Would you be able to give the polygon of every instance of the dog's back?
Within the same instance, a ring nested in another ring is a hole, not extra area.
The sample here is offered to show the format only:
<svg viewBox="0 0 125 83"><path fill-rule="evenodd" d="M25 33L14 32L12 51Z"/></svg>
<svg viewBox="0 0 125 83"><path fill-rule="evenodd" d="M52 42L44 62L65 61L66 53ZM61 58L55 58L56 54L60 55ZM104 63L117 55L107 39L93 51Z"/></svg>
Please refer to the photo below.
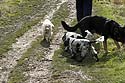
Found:
<svg viewBox="0 0 125 83"><path fill-rule="evenodd" d="M65 29L68 31L72 31L70 32L75 31L79 28L80 29L83 36L85 36L85 35L84 31L87 30L88 30L93 33L97 33L101 35L104 35L102 34L106 33L105 24L108 20L109 21L108 19L100 16L88 16L84 18L79 21L75 26L71 27L70 27L63 21L62 20L62 25L64 28Z"/></svg>
<svg viewBox="0 0 125 83"><path fill-rule="evenodd" d="M123 30L121 30L122 28L118 23L114 21L101 16L88 16L84 18L79 21L75 26L71 27L68 25L63 21L62 20L62 25L64 28L65 29L68 31L75 31L79 28L81 32L83 37L85 37L85 30L88 30L92 33L96 33L105 37L105 39L109 38L109 37L114 39L114 40L122 42L122 40L125 40L124 37L125 39L125 33L124 35L125 29Z"/></svg>

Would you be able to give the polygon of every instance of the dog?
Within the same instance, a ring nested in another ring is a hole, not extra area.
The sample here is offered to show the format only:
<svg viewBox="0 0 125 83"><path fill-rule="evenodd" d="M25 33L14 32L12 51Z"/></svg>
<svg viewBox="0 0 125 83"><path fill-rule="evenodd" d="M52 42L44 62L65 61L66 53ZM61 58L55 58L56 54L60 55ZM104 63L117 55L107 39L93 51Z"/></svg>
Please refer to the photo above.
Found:
<svg viewBox="0 0 125 83"><path fill-rule="evenodd" d="M100 34L98 35L103 35L104 37L104 42L103 42L105 53L108 53L107 48L107 40L108 38L112 38L114 41L118 49L120 49L120 46L118 42L120 42L124 44L125 42L125 27L120 26L117 22L114 21L101 16L87 16L85 17L78 22L75 26L71 27L68 25L63 21L61 21L61 23L64 29L66 29L68 31L73 32L77 30L79 28L81 32L83 37L85 36L85 30L89 30L92 34L95 33Z"/></svg>
<svg viewBox="0 0 125 83"><path fill-rule="evenodd" d="M80 55L81 59L78 61L81 62L82 61L84 57L88 54L91 55L96 58L96 62L97 61L99 60L97 56L97 53L95 49L91 44L92 43L99 42L104 40L105 39L101 37L101 38L96 39L96 41L94 41L92 40L93 36L88 30L85 30L86 34L86 37L84 37L88 39L83 39L83 37L79 34L72 32L66 32L62 38L62 39L64 43L65 49L70 51L71 55L71 58L75 58L74 59Z"/></svg>
<svg viewBox="0 0 125 83"><path fill-rule="evenodd" d="M88 30L85 30L86 35L85 38L86 39L90 40L90 41L95 39L94 35Z"/></svg>
<svg viewBox="0 0 125 83"><path fill-rule="evenodd" d="M70 37L78 39L83 39L83 36L80 34L73 32L65 32L63 38L62 36L63 43L64 41L65 51L68 51L69 47L68 45L69 45L67 41L68 38ZM94 37L92 33L87 30L85 30L86 35L85 38L85 39L92 40L94 39Z"/></svg>
<svg viewBox="0 0 125 83"><path fill-rule="evenodd" d="M92 45L92 43L98 43L104 41L104 36L101 37L95 40L91 41L87 39L78 39L70 37L66 40L69 42L69 49L71 53L73 59L74 58L75 58L80 55L81 57L82 58L78 61L81 62L85 56L91 55L96 58L96 61L100 61L99 60L97 56L97 53L95 49Z"/></svg>
<svg viewBox="0 0 125 83"><path fill-rule="evenodd" d="M45 19L43 22L42 26L43 30L42 34L43 33L44 40L47 40L45 41L50 42L52 39L53 32L52 31L54 26L52 22L48 19Z"/></svg>
<svg viewBox="0 0 125 83"><path fill-rule="evenodd" d="M70 37L80 39L84 38L82 37L83 36L74 32L65 32L63 38L62 36L63 43L64 41L65 51L68 51L69 49L69 45L68 38Z"/></svg>

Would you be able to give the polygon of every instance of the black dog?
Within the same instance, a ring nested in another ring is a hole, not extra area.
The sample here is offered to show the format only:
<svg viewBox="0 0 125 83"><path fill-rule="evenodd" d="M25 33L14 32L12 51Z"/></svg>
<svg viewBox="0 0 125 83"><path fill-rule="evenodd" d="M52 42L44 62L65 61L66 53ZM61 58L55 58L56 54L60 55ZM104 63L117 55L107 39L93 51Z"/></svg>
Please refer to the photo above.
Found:
<svg viewBox="0 0 125 83"><path fill-rule="evenodd" d="M79 28L83 37L85 36L85 30L88 30L92 33L96 33L100 35L104 36L104 40L103 45L104 43L104 49L106 53L108 52L107 49L107 40L108 38L112 38L114 41L117 47L120 48L120 45L117 43L120 42L125 43L125 27L121 27L118 23L114 21L101 16L88 16L86 17L85 17L78 22L75 26L71 27L68 25L63 21L61 21L62 25L64 28L65 29L68 31L73 32L77 30Z"/></svg>

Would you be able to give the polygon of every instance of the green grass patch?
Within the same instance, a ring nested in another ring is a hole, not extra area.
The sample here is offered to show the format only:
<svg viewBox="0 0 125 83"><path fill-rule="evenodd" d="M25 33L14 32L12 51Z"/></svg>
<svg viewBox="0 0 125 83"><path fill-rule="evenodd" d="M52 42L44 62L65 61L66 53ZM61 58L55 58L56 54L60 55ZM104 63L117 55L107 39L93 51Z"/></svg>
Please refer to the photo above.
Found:
<svg viewBox="0 0 125 83"><path fill-rule="evenodd" d="M30 21L23 25L23 27L16 31L17 32L11 33L2 41L1 42L0 47L1 45L0 52L0 56L1 58L5 56L1 55L11 49L12 42L13 43L17 42L16 41L16 38L18 38L24 34L24 33L30 29L31 29L31 27L37 24L40 20L41 19L36 19L38 20L34 20Z"/></svg>
<svg viewBox="0 0 125 83"><path fill-rule="evenodd" d="M58 29L58 28L61 24L61 21L66 19L67 18L69 14L69 10L67 6L68 5L66 1L65 3L63 3L59 9L59 11L58 11L53 15L52 22L55 26L54 29L54 33L57 33Z"/></svg>
<svg viewBox="0 0 125 83"><path fill-rule="evenodd" d="M57 72L61 72L66 70L69 70L73 68L70 66L71 64L67 62L69 60L70 61L71 59L70 60L66 58L66 56L68 56L68 54L64 52L63 48L60 48L59 50L55 51L54 56L53 56L53 62L52 63L54 67L55 70L57 70ZM65 56L65 55L67 55ZM65 57L64 56L65 56Z"/></svg>
<svg viewBox="0 0 125 83"><path fill-rule="evenodd" d="M124 50L117 51L113 51L107 55L106 55L101 51L99 55L98 55L100 60L99 62L95 62L95 60L91 57L86 57L83 61L82 63L79 63L72 59L70 59L70 55L68 53L64 52L64 50L63 46L58 50L56 51L53 57L53 69L54 67L53 74L53 78L55 78L59 76L61 72L65 71L66 70L70 70L74 71L78 70L82 70L83 72L84 73L90 76L92 76L92 80L90 81L83 80L86 82L84 83L123 83L125 82L124 78L125 80L125 54Z"/></svg>
<svg viewBox="0 0 125 83"><path fill-rule="evenodd" d="M124 10L124 6L122 7L117 6L119 5L114 5L102 3L103 4L99 3L93 3L94 15L96 15L103 16L116 21L117 22L123 25L124 24L124 20L125 18L122 16L124 16L123 12Z"/></svg>
<svg viewBox="0 0 125 83"><path fill-rule="evenodd" d="M14 23L18 21L22 20L26 18L25 16L31 15L32 13L32 15L36 13L37 11L38 13L38 11L41 7L42 6L46 3L45 2L44 0L34 0L30 1L24 0L6 0L2 2L1 2L0 6L1 14L2 14L0 18L1 22L0 20L0 26L4 26L3 27Z"/></svg>

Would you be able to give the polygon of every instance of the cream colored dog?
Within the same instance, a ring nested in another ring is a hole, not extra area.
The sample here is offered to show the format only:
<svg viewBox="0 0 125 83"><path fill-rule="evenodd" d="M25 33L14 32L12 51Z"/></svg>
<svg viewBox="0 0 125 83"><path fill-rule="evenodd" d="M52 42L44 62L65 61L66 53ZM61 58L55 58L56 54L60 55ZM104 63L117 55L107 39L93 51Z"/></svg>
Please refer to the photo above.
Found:
<svg viewBox="0 0 125 83"><path fill-rule="evenodd" d="M50 42L52 38L53 32L52 31L54 26L50 20L49 19L45 19L42 25L43 30L42 34L43 33L44 40L47 40L45 41Z"/></svg>

